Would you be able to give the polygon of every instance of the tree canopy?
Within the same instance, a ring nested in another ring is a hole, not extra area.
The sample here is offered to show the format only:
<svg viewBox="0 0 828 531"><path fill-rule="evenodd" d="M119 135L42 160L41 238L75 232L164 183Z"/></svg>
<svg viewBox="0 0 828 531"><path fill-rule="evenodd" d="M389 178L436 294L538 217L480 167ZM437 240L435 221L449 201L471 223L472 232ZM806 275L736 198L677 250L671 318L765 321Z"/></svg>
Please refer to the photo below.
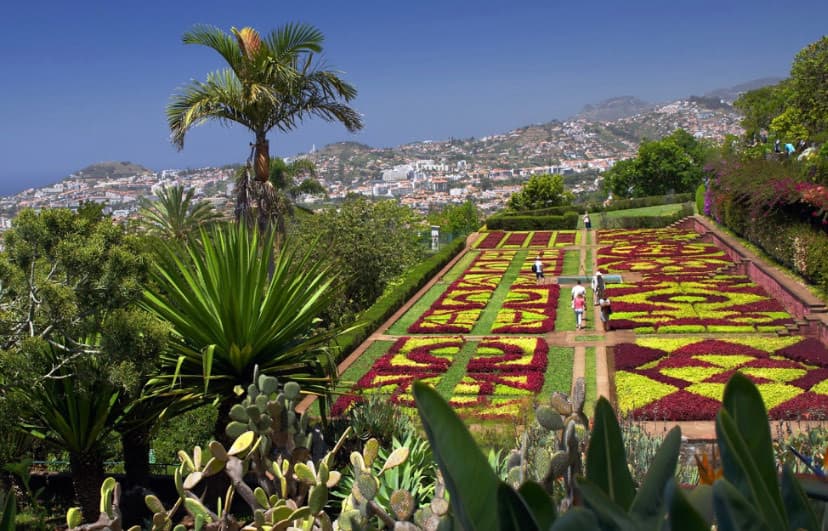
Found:
<svg viewBox="0 0 828 531"><path fill-rule="evenodd" d="M747 138L752 140L763 130L767 130L772 137L778 138L784 142L795 142L799 140L822 142L828 139L828 54L828 35L808 45L797 54L793 61L789 78L776 85L764 87L746 92L733 103L744 115L742 122Z"/></svg>
<svg viewBox="0 0 828 531"><path fill-rule="evenodd" d="M704 163L708 157L709 147L704 142L700 142L684 130L679 129L661 140L641 142L636 158L620 161L604 173L603 186L617 197L640 197L692 192L702 180Z"/></svg>
<svg viewBox="0 0 828 531"><path fill-rule="evenodd" d="M349 322L355 314L367 308L382 294L389 282L403 273L421 257L424 250L419 238L419 232L425 228L424 220L409 208L391 200L373 201L361 196L351 195L338 208L320 211L315 215L304 218L292 228L307 242L317 238L319 242L314 251L315 259L331 266L341 279L332 288L338 294L332 299L336 302L328 309L327 318L333 322Z"/></svg>
<svg viewBox="0 0 828 531"><path fill-rule="evenodd" d="M507 207L515 211L523 211L540 209L548 207L570 205L575 196L565 188L562 175L543 174L533 176L525 183L520 191L511 195Z"/></svg>

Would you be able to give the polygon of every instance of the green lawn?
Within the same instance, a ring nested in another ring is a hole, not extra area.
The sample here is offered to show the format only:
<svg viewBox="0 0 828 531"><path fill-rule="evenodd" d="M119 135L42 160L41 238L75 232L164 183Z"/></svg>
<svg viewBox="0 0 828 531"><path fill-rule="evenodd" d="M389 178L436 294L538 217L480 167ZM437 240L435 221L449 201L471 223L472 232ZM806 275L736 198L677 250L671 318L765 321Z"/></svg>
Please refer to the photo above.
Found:
<svg viewBox="0 0 828 531"><path fill-rule="evenodd" d="M591 213L590 216L593 230L603 228L603 219L611 220L616 218L629 217L664 216L677 213L683 205L683 203L677 203L677 204L657 205L646 207L631 209ZM583 229L583 218L579 219L578 227Z"/></svg>

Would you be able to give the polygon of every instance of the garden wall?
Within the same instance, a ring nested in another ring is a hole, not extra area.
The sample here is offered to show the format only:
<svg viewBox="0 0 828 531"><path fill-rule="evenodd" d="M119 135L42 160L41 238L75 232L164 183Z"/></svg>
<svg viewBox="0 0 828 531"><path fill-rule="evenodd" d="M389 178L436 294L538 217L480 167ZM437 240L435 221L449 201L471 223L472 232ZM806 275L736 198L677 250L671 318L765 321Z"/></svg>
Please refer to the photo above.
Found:
<svg viewBox="0 0 828 531"><path fill-rule="evenodd" d="M740 273L744 274L778 300L799 322L799 333L819 340L828 346L828 309L825 302L813 295L806 287L791 279L780 269L766 263L728 234L722 231L709 219L697 215L685 219L677 225L688 230L693 230L701 234L703 239L712 243L724 251L737 266L736 270Z"/></svg>

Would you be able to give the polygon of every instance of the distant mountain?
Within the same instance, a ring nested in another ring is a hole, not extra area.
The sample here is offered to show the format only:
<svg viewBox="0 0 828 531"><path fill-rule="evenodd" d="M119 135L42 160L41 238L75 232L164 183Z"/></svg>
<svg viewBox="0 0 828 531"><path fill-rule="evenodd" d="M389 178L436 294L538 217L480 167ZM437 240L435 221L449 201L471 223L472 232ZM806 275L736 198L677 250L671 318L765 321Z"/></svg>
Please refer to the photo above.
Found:
<svg viewBox="0 0 828 531"><path fill-rule="evenodd" d="M705 94L705 96L722 100L731 104L740 95L745 92L771 85L777 84L784 79L776 77L766 77L753 80L727 88L716 89Z"/></svg>
<svg viewBox="0 0 828 531"><path fill-rule="evenodd" d="M114 179L142 174L149 173L154 173L154 171L140 165L126 161L122 162L107 161L90 165L74 173L75 176L84 179Z"/></svg>
<svg viewBox="0 0 828 531"><path fill-rule="evenodd" d="M653 109L656 106L632 96L621 96L608 99L599 103L585 105L581 111L572 119L576 120L581 119L589 121L602 122L608 122L630 117Z"/></svg>

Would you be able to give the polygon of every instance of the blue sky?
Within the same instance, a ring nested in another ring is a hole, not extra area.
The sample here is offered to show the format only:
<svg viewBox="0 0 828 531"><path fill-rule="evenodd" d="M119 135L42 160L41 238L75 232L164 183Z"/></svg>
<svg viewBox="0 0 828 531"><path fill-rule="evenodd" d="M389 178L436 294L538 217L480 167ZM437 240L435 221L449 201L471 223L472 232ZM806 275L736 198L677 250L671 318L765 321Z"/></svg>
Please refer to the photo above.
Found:
<svg viewBox="0 0 828 531"><path fill-rule="evenodd" d="M271 152L284 157L337 141L352 140L375 146L392 146L419 140L482 136L537 122L568 118L586 105L614 96L631 95L657 103L769 76L787 77L794 54L826 33L828 1L806 0L787 4L777 1L654 1L650 2L582 1L373 1L329 2L145 0L140 2L11 0L3 6L3 30L0 34L0 195L56 181L77 169L102 160L128 160L156 169L217 165L244 161L250 136L242 127L201 126L189 132L183 152L171 146L163 109L176 88L223 66L219 55L206 48L181 44L181 35L196 24L211 24L223 28L252 26L264 33L290 21L313 23L326 35L325 60L360 90L354 105L364 116L365 129L350 135L343 127L312 119L290 134L271 134Z"/></svg>

